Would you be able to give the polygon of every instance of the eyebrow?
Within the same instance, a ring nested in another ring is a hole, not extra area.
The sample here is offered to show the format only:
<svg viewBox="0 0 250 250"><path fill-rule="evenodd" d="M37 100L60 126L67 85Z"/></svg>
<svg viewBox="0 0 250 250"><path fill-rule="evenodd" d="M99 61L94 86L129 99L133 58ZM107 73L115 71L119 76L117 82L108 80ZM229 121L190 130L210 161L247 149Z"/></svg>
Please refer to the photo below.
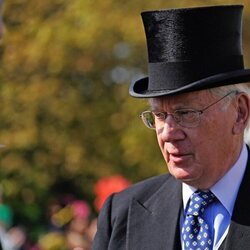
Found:
<svg viewBox="0 0 250 250"><path fill-rule="evenodd" d="M173 106L175 107L171 107L168 109L172 112L178 110L182 110L191 109L198 110L201 108L199 107L194 107L194 104L190 105L192 104L186 104L180 103L182 104L178 103L180 104L177 103L177 104ZM155 112L156 111L160 111L158 112L166 110L164 107L163 103L161 102L158 103L160 104L152 103L151 103L150 107L151 111Z"/></svg>

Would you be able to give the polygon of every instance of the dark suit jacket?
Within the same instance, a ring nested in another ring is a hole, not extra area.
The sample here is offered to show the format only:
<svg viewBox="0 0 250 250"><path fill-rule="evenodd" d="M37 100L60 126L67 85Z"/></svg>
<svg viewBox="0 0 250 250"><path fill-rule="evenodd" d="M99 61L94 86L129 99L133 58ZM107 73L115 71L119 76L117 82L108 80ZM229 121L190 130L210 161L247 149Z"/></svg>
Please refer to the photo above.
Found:
<svg viewBox="0 0 250 250"><path fill-rule="evenodd" d="M182 208L181 182L175 179L170 174L160 176L151 178L135 185L120 193L112 195L106 202L99 216L98 223L98 229L93 246L93 250L181 250L180 244L179 219ZM220 249L227 250L241 250L250 249L250 205L249 201L250 193L250 158L248 160L246 171L238 193L228 234Z"/></svg>

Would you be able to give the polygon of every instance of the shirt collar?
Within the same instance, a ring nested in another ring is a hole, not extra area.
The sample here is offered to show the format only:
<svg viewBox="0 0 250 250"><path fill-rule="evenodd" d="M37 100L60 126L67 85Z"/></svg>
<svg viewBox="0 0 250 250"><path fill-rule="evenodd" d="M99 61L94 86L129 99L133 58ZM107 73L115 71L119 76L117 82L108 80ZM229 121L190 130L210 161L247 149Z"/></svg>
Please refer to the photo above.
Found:
<svg viewBox="0 0 250 250"><path fill-rule="evenodd" d="M220 201L225 208L226 208L230 215L232 215L232 213L235 201L237 196L238 190L244 174L246 167L247 163L248 153L247 147L245 144L242 149L239 157L235 164L231 167L227 173L210 189ZM183 182L182 187L183 205L185 210L187 204L190 197L196 190L196 188L195 188L184 183Z"/></svg>

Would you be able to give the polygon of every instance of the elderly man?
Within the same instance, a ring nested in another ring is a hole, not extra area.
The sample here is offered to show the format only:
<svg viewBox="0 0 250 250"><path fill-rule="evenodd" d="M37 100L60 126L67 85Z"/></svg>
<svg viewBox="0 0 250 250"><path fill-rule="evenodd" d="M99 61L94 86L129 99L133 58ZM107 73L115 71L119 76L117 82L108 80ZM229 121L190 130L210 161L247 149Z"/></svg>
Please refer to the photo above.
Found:
<svg viewBox="0 0 250 250"><path fill-rule="evenodd" d="M168 250L177 249L194 250L209 249L250 249L250 206L247 198L250 191L250 169L249 150L244 141L244 135L250 116L250 101L248 91L242 84L250 81L250 70L244 68L241 44L241 20L243 5L226 5L224 6L215 6L142 12L142 16L146 33L149 59L149 76L134 82L130 88L130 93L133 97L149 99L150 109L141 113L141 117L146 126L155 130L159 146L168 168L169 174L151 178L134 185L121 193L114 194L108 199L99 216L98 228L93 247L94 250L107 249L113 250L164 249Z"/></svg>

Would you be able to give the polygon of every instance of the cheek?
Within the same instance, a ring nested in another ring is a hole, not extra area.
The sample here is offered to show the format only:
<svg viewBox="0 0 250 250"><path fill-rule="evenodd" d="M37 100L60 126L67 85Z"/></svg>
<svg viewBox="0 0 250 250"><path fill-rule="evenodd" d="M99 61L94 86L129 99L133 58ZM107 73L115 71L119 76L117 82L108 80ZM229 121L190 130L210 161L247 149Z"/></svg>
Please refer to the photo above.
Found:
<svg viewBox="0 0 250 250"><path fill-rule="evenodd" d="M232 126L230 122L225 117L224 121L222 117L218 118L218 117L214 119L206 120L206 126L201 127L199 135L194 141L196 141L195 145L196 151L200 153L201 154L200 156L208 162L213 162L219 157L220 159L226 150L227 146L230 146L231 142L230 138L232 138Z"/></svg>
<svg viewBox="0 0 250 250"><path fill-rule="evenodd" d="M169 162L168 154L166 149L165 146L166 145L164 141L162 139L160 135L161 134L157 134L157 141L163 157L166 163L168 164Z"/></svg>
<svg viewBox="0 0 250 250"><path fill-rule="evenodd" d="M195 160L197 163L203 166L204 166L204 168L208 169L211 164L212 161L213 163L215 147L213 146L214 140L215 139L211 138L204 137L202 138L198 138L193 144L195 155L194 153Z"/></svg>
<svg viewBox="0 0 250 250"><path fill-rule="evenodd" d="M158 133L157 135L157 141L159 146L162 153L164 152L164 144L163 140L162 140L160 135Z"/></svg>

